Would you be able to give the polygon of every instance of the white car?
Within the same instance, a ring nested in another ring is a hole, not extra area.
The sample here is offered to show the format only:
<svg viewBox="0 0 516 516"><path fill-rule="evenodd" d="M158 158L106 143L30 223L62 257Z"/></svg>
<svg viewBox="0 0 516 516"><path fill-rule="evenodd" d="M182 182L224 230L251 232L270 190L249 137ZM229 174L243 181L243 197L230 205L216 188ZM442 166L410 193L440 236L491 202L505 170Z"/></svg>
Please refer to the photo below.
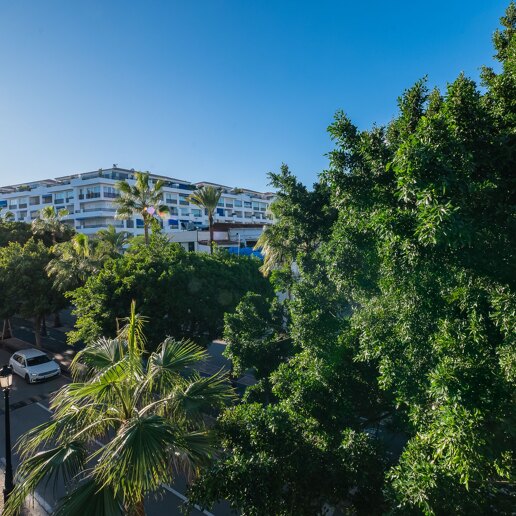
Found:
<svg viewBox="0 0 516 516"><path fill-rule="evenodd" d="M31 348L18 351L13 354L9 360L9 364L12 368L13 372L25 379L26 383L33 383L61 375L60 366L53 360L48 357L47 354L40 350Z"/></svg>

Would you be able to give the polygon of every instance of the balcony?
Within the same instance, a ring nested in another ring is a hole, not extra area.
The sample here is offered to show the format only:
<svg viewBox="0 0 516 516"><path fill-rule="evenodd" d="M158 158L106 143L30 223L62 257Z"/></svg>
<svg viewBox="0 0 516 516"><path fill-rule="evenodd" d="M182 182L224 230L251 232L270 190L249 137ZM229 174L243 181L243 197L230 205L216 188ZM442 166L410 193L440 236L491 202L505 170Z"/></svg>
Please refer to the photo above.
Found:
<svg viewBox="0 0 516 516"><path fill-rule="evenodd" d="M80 200L87 199L91 199L100 198L101 195L100 192L93 192L95 193L79 194L79 198Z"/></svg>

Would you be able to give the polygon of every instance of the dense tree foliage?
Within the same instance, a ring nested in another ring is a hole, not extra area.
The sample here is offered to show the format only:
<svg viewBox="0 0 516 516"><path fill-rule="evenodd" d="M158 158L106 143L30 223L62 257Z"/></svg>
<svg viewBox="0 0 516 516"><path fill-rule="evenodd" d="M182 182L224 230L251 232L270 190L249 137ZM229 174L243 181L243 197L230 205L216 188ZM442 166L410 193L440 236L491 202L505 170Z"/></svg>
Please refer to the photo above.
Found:
<svg viewBox="0 0 516 516"><path fill-rule="evenodd" d="M192 490L194 499L208 504L224 496L246 514L311 514L322 512L324 503L362 513L467 514L510 513L514 503L514 427L516 304L515 238L516 124L516 7L512 2L493 40L501 72L483 69L483 90L462 74L442 92L429 89L422 79L399 98L399 115L387 126L361 131L340 111L328 131L336 145L329 155L331 164L314 190L328 192L327 202L311 205L310 226L305 212L295 215L298 188L294 179L280 186L279 202L272 207L279 222L265 234L272 254L297 265L288 306L290 335L298 352L269 376L276 399L272 404L248 403L228 410L218 423L225 449L221 459ZM316 469L322 459L324 472Z"/></svg>
<svg viewBox="0 0 516 516"><path fill-rule="evenodd" d="M14 242L4 247L0 247L0 287L2 294L2 301L0 311L0 317L7 319L17 314L27 318L33 318L36 343L40 346L40 330L43 317L65 306L65 298L55 289L47 274L46 269L52 257L51 251L41 241L37 241L31 238L24 245Z"/></svg>
<svg viewBox="0 0 516 516"><path fill-rule="evenodd" d="M136 243L120 258L108 261L99 273L89 278L84 287L78 289L70 295L78 316L76 330L70 334L72 341L82 340L89 342L101 335L113 336L116 332L116 319L123 316L132 299L136 300L142 314L153 318L154 322L148 333L150 346L155 345L167 336L190 337L199 342L222 335L224 313L234 310L243 295L250 291L271 295L270 283L262 277L258 270L260 263L257 259L242 258L218 252L212 256L200 253L188 253L179 244L169 243L165 237L152 235L148 246Z"/></svg>
<svg viewBox="0 0 516 516"><path fill-rule="evenodd" d="M101 240L90 240L88 236L83 234L77 234L70 241L54 245L52 249L54 257L49 263L46 269L49 276L53 281L54 288L63 293L73 290L83 285L89 277L98 272L103 263L114 251L111 245Z"/></svg>

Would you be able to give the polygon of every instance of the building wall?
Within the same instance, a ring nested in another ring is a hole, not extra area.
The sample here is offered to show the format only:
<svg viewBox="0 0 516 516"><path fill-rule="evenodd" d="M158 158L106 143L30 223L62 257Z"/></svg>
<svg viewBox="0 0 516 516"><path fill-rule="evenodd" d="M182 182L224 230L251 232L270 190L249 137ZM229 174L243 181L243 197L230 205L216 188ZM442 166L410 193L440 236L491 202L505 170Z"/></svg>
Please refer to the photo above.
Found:
<svg viewBox="0 0 516 516"><path fill-rule="evenodd" d="M118 180L127 180L134 184L134 172L130 170L114 168L111 169L68 176L20 185L7 186L0 188L0 205L4 205L15 214L15 220L29 222L35 219L42 208L52 205L57 209L66 208L70 213L64 220L71 224L79 233L92 234L111 224L134 235L143 234L143 220L138 215L126 220L115 219L116 207L112 201L119 195L115 185ZM160 218L164 232L170 235L207 226L208 220L206 213L199 207L188 202L187 198L201 183L194 184L186 181L152 175L152 179L164 179L167 185L163 188L163 203L169 207L171 213ZM227 187L221 187L223 191L214 221L241 224L272 224L267 208L272 200L272 195L248 190L234 191Z"/></svg>

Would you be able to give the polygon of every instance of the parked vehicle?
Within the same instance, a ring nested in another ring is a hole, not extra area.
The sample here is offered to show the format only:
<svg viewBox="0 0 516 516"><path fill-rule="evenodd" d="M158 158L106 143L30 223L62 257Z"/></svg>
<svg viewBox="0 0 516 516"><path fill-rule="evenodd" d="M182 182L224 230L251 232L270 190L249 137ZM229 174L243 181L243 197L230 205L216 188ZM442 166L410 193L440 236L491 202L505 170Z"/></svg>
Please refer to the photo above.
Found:
<svg viewBox="0 0 516 516"><path fill-rule="evenodd" d="M43 381L50 378L59 376L61 372L60 366L44 352L37 349L30 348L15 352L10 358L9 363L15 373L25 379L26 383L34 383L39 381Z"/></svg>

